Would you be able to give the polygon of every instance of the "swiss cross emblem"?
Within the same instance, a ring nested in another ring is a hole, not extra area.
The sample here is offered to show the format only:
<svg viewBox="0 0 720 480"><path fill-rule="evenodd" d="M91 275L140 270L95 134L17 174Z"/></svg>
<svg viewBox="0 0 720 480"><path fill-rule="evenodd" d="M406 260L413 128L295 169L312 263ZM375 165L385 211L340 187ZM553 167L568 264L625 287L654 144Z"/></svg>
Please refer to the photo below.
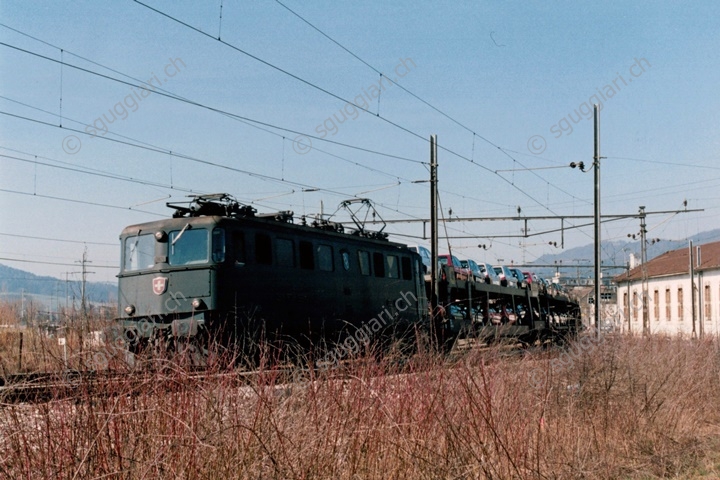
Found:
<svg viewBox="0 0 720 480"><path fill-rule="evenodd" d="M152 282L153 290L153 294L160 295L166 292L168 281L168 277L155 277Z"/></svg>

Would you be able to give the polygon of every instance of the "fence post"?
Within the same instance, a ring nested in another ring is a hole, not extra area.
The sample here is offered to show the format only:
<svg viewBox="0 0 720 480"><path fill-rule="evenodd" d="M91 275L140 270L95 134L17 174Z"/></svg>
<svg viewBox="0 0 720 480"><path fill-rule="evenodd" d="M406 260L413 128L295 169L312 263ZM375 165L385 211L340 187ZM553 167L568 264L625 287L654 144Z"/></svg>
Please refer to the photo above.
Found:
<svg viewBox="0 0 720 480"><path fill-rule="evenodd" d="M21 330L19 333L20 336L19 341L19 349L18 368L18 372L19 374L22 368L22 361L23 341L23 333Z"/></svg>

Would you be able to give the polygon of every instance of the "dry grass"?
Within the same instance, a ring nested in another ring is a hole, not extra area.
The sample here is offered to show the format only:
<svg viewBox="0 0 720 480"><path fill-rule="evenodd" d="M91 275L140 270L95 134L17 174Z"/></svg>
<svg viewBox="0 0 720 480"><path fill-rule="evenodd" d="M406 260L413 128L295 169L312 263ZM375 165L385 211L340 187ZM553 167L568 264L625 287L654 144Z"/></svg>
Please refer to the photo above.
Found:
<svg viewBox="0 0 720 480"><path fill-rule="evenodd" d="M88 345L89 331L101 331L107 327L108 322L92 319L81 325L79 323L50 334L35 328L15 326L0 329L0 376L4 376L21 373L54 372L65 370L85 370L92 361L92 352ZM65 346L60 346L58 337L65 338Z"/></svg>
<svg viewBox="0 0 720 480"><path fill-rule="evenodd" d="M533 351L511 357L502 349L470 353L451 362L428 353L417 356L401 374L393 364L364 359L340 370L298 373L298 380L289 384L276 370L268 369L240 388L231 373L213 376L198 383L179 365L165 365L162 375L172 375L174 387L150 378L141 389L129 382L114 385L110 396L93 397L78 390L77 398L36 405L3 405L0 409L0 477L36 479L65 478L181 478L190 479L241 478L367 479L374 478L600 478L717 478L720 474L720 414L715 406L720 391L720 349L717 342L613 337L599 342L584 341L570 346L562 357L555 351Z"/></svg>

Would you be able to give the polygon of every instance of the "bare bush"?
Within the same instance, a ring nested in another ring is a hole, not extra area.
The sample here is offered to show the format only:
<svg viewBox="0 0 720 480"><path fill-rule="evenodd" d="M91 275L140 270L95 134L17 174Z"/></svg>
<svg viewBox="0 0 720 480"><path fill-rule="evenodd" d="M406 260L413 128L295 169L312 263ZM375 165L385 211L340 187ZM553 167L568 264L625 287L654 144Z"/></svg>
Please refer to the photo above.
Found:
<svg viewBox="0 0 720 480"><path fill-rule="evenodd" d="M225 368L227 357L202 378L180 363L166 361L139 380L131 375L103 386L101 395L90 385L78 389L76 397L37 405L4 405L0 411L0 476L8 478L430 478L689 478L718 476L719 415L714 407L720 383L720 350L716 342L611 337L584 350L579 342L566 346L569 360L558 364L561 352L541 350L509 355L506 349L475 350L453 361L424 352L400 369L393 359L360 358L323 371L268 368L244 381L241 372Z"/></svg>

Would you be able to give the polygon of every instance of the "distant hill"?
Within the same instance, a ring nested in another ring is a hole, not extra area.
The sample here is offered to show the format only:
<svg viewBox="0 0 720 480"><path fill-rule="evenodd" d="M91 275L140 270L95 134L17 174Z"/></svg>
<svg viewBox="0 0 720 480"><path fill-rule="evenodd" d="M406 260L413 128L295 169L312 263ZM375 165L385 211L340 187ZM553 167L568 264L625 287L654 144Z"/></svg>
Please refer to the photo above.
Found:
<svg viewBox="0 0 720 480"><path fill-rule="evenodd" d="M594 245L591 243L584 246L564 250L554 255L547 254L540 257L531 263L541 265L553 265L557 263L563 266L560 270L561 275L566 278L590 279L594 277L594 270L591 266L594 256ZM618 241L601 242L601 260L603 265L614 265L623 266L630 262L631 254L635 256L638 265L641 257L641 245L640 240L630 242ZM660 241L647 244L647 259L649 260L668 251L676 250L688 246L688 239L676 240L660 239ZM720 229L700 233L690 238L695 246L720 240ZM538 268L532 270L539 275L547 278L554 276L556 268ZM603 279L609 279L623 272L623 268L608 269L603 269Z"/></svg>
<svg viewBox="0 0 720 480"><path fill-rule="evenodd" d="M48 276L39 276L25 271L0 264L0 299L12 301L20 300L23 295L28 299L32 298L35 302L39 303L49 310L53 309L58 305L72 304L74 299L79 304L81 293L81 282L75 279L67 280ZM117 284L108 282L86 282L86 298L89 303L115 303L117 299Z"/></svg>

